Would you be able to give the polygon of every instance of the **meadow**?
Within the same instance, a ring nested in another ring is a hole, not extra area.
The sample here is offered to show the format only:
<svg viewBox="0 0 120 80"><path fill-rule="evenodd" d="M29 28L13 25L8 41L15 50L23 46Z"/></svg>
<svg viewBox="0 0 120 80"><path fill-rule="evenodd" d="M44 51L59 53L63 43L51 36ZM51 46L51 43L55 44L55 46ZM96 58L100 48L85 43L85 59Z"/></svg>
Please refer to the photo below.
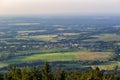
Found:
<svg viewBox="0 0 120 80"><path fill-rule="evenodd" d="M114 57L115 55L111 52L95 52L81 51L67 52L57 52L55 53L51 50L52 51L48 50L50 51L46 51L47 53L41 54L39 54L39 53L26 56L20 56L9 59L8 60L0 61L1 65L0 67L4 67L10 64L14 64L26 62L27 63L31 62L40 61L47 62L45 61L50 62L65 61L106 61ZM49 52L53 52L52 53L48 53ZM79 64L74 64L77 65Z"/></svg>
<svg viewBox="0 0 120 80"><path fill-rule="evenodd" d="M119 69L120 67L120 62L118 61L111 61L109 62L104 64L98 65L88 65L91 67L94 69L94 68L98 67L102 70L115 70L116 68ZM87 67L88 67L88 66L87 65Z"/></svg>
<svg viewBox="0 0 120 80"><path fill-rule="evenodd" d="M120 41L120 35L116 34L101 34L97 35L91 36L93 38L95 39L87 39L83 41Z"/></svg>

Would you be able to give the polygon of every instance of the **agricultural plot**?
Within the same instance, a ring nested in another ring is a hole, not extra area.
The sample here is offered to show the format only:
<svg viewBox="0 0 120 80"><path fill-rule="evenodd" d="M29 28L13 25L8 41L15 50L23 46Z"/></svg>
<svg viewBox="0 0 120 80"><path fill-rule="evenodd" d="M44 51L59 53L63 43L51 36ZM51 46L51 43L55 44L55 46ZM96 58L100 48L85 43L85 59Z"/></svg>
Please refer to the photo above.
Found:
<svg viewBox="0 0 120 80"><path fill-rule="evenodd" d="M117 70L118 69L120 68L120 62L118 61L112 61L105 64L97 65L89 65L94 69L96 67L98 67L102 70L115 70L117 66ZM87 67L88 67L88 66L87 65Z"/></svg>
<svg viewBox="0 0 120 80"><path fill-rule="evenodd" d="M25 30L27 31L19 31L17 32L21 34L24 33L28 33L39 32L46 32L48 30L27 30L29 31Z"/></svg>
<svg viewBox="0 0 120 80"><path fill-rule="evenodd" d="M16 39L19 40L37 40L50 41L54 41L52 42L57 41L53 39L56 37L58 36L56 35L38 35L36 36L17 36Z"/></svg>
<svg viewBox="0 0 120 80"><path fill-rule="evenodd" d="M99 35L91 36L92 38L96 38L94 39L89 39L83 41L120 41L120 35L116 34L101 34Z"/></svg>
<svg viewBox="0 0 120 80"><path fill-rule="evenodd" d="M114 57L115 55L111 52L80 52L76 53L76 57L78 60L82 60L85 61L83 60L94 61L98 60L101 61L106 61Z"/></svg>
<svg viewBox="0 0 120 80"><path fill-rule="evenodd" d="M41 23L15 23L11 24L7 24L10 25L14 25L23 26L28 25L26 26L33 25L39 25Z"/></svg>
<svg viewBox="0 0 120 80"><path fill-rule="evenodd" d="M58 28L55 30L62 31L66 29L63 28Z"/></svg>
<svg viewBox="0 0 120 80"><path fill-rule="evenodd" d="M97 60L102 61L106 61L114 57L114 54L110 52L86 52L81 51L77 52L64 52L52 53L38 54L34 54L27 56L21 56L15 57L11 59L3 61L0 61L1 64L2 62L3 66L5 66L9 64L21 63L26 62L42 61L54 62L59 61L79 61L77 60L85 61L89 60L90 61L99 61Z"/></svg>
<svg viewBox="0 0 120 80"><path fill-rule="evenodd" d="M35 39L47 41L57 41L53 39L58 36L56 35L39 35L37 36L30 36L31 39Z"/></svg>
<svg viewBox="0 0 120 80"><path fill-rule="evenodd" d="M8 63L4 63L0 62L0 68L2 68L8 66Z"/></svg>
<svg viewBox="0 0 120 80"><path fill-rule="evenodd" d="M80 35L80 33L63 33L64 36L75 36Z"/></svg>

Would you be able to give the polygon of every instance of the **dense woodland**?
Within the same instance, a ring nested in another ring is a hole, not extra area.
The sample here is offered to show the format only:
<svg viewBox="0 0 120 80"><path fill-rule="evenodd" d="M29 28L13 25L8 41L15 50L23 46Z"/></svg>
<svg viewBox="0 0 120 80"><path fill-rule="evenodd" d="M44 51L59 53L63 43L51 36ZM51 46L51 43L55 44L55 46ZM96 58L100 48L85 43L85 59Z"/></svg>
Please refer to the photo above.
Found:
<svg viewBox="0 0 120 80"><path fill-rule="evenodd" d="M101 70L97 67L94 69L90 71L86 72L84 71L85 72L73 71L66 71L62 70L56 71L52 71L50 66L47 61L44 65L44 67L42 69L37 67L29 68L18 68L14 66L15 67L10 67L8 71L4 74L1 74L0 76L0 80L120 80L120 75L114 74L114 75L109 72L106 71L106 72L99 71Z"/></svg>

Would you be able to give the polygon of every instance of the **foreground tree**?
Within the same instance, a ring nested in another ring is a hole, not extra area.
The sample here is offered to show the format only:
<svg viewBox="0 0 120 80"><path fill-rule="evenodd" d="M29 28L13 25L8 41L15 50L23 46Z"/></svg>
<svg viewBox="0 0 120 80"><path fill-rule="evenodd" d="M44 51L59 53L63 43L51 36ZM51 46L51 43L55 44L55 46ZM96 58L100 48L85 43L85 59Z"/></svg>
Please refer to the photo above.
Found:
<svg viewBox="0 0 120 80"><path fill-rule="evenodd" d="M0 75L0 80L120 80L120 74L119 76L115 74L114 75L106 73L102 73L98 67L96 69L86 72L70 71L71 72L67 71L63 71L65 70L58 71L56 74L53 70L53 73L50 68L50 66L47 61L44 65L43 69L38 68L40 67L28 68L21 68L21 69L14 66L15 67L10 67L10 69L5 73L7 74Z"/></svg>
<svg viewBox="0 0 120 80"><path fill-rule="evenodd" d="M53 78L50 68L50 66L47 61L44 65L44 67L42 73L42 80L53 80Z"/></svg>

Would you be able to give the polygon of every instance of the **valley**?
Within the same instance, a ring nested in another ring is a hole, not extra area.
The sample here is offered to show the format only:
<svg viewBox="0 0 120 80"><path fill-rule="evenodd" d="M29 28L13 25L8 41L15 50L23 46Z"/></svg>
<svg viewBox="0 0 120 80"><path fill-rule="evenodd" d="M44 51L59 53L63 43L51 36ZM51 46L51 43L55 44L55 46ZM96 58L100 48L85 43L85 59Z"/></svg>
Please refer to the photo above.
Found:
<svg viewBox="0 0 120 80"><path fill-rule="evenodd" d="M104 70L109 69L114 69L117 65L119 70L120 66L120 63L119 65L120 57L120 26L119 28L120 22L120 17L111 17L107 18L99 19L95 16L90 16L92 17L80 17L68 18L70 17L64 18L56 17L52 18L32 17L9 17L11 18L1 17L0 20L0 69L1 71L6 69L7 67L11 65L15 65L19 67L23 67L27 66L31 67L33 65L38 66L42 66L45 61L50 62L52 66L56 67L57 66L60 68L65 68L65 69L69 67L71 69L74 67L78 68L84 67L86 68L98 66L102 69ZM113 67L109 68L104 67L106 66L111 66Z"/></svg>

